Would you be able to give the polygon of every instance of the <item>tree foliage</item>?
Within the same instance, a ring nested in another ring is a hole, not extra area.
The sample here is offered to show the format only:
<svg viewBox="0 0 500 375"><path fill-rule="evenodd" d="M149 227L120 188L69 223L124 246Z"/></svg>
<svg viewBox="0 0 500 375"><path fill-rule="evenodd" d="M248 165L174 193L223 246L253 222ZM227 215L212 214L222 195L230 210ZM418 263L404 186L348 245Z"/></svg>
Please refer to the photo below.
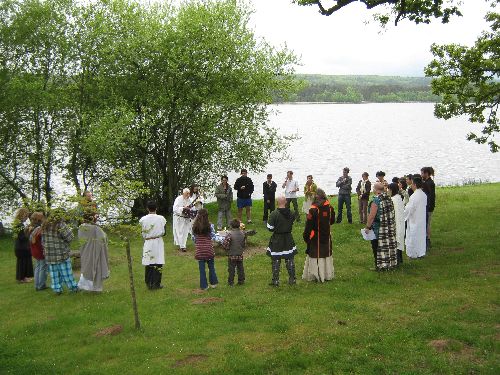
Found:
<svg viewBox="0 0 500 375"><path fill-rule="evenodd" d="M500 14L492 12L487 14L486 19L491 25L491 30L481 34L472 47L457 45L432 45L431 50L435 58L426 68L425 72L427 76L434 77L432 84L433 92L438 95L442 95L442 102L435 105L435 115L440 118L448 119L455 116L466 115L471 122L484 125L480 133L471 132L467 138L481 144L487 143L492 152L499 152L499 146L495 138L499 131L499 125L497 116L500 96Z"/></svg>
<svg viewBox="0 0 500 375"><path fill-rule="evenodd" d="M96 190L114 176L116 171L126 171L126 179L141 182L149 193L136 203L138 210L148 197L158 200L161 212L166 212L180 189L194 182L203 185L210 185L219 174L242 167L260 170L271 155L282 156L288 140L267 125L267 106L275 95L285 97L297 87L293 73L296 57L286 49L276 49L256 38L248 25L250 11L245 4L237 1L193 0L176 7L166 4L146 5L127 0L98 0L81 2L70 0L4 0L0 6L0 139L5 146L0 152L0 189L11 194L49 202L53 200L54 176L63 176L78 193L89 188Z"/></svg>
<svg viewBox="0 0 500 375"><path fill-rule="evenodd" d="M331 1L313 0L294 0L294 2L302 6L317 6L320 14L325 16L329 16L352 4L361 3L368 9L381 8L389 9L386 13L378 13L375 17L382 25L386 25L389 21L393 20L396 26L400 20L406 19L417 24L423 23L428 24L434 19L438 19L443 23L447 23L452 16L462 16L458 7L460 0L335 0Z"/></svg>

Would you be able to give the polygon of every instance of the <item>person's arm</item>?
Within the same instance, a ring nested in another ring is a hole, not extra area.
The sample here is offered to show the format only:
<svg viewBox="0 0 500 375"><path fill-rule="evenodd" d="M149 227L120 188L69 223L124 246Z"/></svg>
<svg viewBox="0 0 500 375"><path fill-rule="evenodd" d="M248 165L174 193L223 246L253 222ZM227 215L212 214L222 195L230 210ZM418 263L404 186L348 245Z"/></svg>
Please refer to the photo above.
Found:
<svg viewBox="0 0 500 375"><path fill-rule="evenodd" d="M269 186L266 181L265 183L264 181L263 186L263 194L265 201L267 198L269 193L268 189L269 191Z"/></svg>
<svg viewBox="0 0 500 375"><path fill-rule="evenodd" d="M267 229L272 232L274 231L276 223L276 216L274 213L277 211L273 211L269 217L267 224Z"/></svg>
<svg viewBox="0 0 500 375"><path fill-rule="evenodd" d="M361 180L360 180L357 185L356 190L356 194L357 192L358 197L361 196ZM365 190L366 188L366 183L365 185Z"/></svg>
<svg viewBox="0 0 500 375"><path fill-rule="evenodd" d="M231 233L228 233L224 239L222 244L223 248L227 251L229 250L232 239L231 237Z"/></svg>
<svg viewBox="0 0 500 375"><path fill-rule="evenodd" d="M183 208L184 208L181 202L181 198L180 200L178 196L174 202L173 208L173 212L178 215L182 215L183 213Z"/></svg>
<svg viewBox="0 0 500 375"><path fill-rule="evenodd" d="M218 185L215 190L215 197L218 199L226 199L226 194L223 190L220 185ZM229 189L229 186L228 187Z"/></svg>
<svg viewBox="0 0 500 375"><path fill-rule="evenodd" d="M329 210L330 208L330 225L333 225L335 222L335 212L333 206L330 205Z"/></svg>
<svg viewBox="0 0 500 375"><path fill-rule="evenodd" d="M70 227L64 223L62 223L59 228L58 230L58 234L61 239L67 243L69 243L73 240L74 236L72 231Z"/></svg>
<svg viewBox="0 0 500 375"><path fill-rule="evenodd" d="M345 184L345 185L349 190L350 192L352 189L352 179L351 177L347 177Z"/></svg>
<svg viewBox="0 0 500 375"><path fill-rule="evenodd" d="M378 207L374 202L372 202L370 208L370 214L368 215L367 222L365 229L365 233L368 233L372 228L373 223L375 219L377 213Z"/></svg>
<svg viewBox="0 0 500 375"><path fill-rule="evenodd" d="M314 234L313 230L314 218L314 213L315 209L314 208L310 208L308 213L306 217L306 223L303 234L303 239L305 243L309 243L311 238Z"/></svg>
<svg viewBox="0 0 500 375"><path fill-rule="evenodd" d="M254 189L254 185L252 180L250 179L249 178L248 186L246 186L246 190L247 190L249 195L253 193Z"/></svg>
<svg viewBox="0 0 500 375"><path fill-rule="evenodd" d="M340 188L343 184L343 177L339 177L339 178L336 183L336 187Z"/></svg>

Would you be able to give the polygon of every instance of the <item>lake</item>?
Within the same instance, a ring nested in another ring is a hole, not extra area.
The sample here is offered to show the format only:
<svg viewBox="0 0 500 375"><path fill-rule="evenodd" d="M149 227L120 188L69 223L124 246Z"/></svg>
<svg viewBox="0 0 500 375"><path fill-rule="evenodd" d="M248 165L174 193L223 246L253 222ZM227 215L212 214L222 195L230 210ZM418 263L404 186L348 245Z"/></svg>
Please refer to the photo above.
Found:
<svg viewBox="0 0 500 375"><path fill-rule="evenodd" d="M256 188L253 198L260 198L262 194L262 183L266 180L266 173L272 173L280 192L287 170L294 170L294 177L302 188L308 174L312 174L316 183L329 194L336 194L339 190L334 186L344 167L349 167L354 186L366 170L370 175L370 180L374 182L376 170L386 171L386 178L389 182L393 176L402 176L409 173L419 173L422 166L432 166L436 172L435 181L437 185L459 185L472 180L495 182L500 181L500 153L492 154L487 145L481 145L466 140L467 133L472 130L479 132L480 126L470 124L465 117L443 120L433 117L433 103L370 103L368 104L283 104L271 106L270 125L283 134L297 134L301 138L292 142L288 150L290 160L283 161L271 160L263 173L248 172ZM239 174L231 172L229 178L232 185Z"/></svg>

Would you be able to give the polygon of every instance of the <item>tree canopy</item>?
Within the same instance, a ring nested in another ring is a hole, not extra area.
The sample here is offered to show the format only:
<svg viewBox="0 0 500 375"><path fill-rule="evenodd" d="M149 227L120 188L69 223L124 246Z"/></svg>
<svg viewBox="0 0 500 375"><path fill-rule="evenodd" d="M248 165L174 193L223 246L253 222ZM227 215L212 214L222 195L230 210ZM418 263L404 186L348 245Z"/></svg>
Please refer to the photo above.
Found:
<svg viewBox="0 0 500 375"><path fill-rule="evenodd" d="M467 138L481 144L487 143L492 152L499 152L499 146L495 138L500 129L497 116L500 97L500 14L492 12L487 14L486 19L491 24L491 30L483 32L471 47L452 44L448 45L432 45L431 50L435 58L425 69L426 76L434 77L431 85L434 93L442 96L442 102L435 105L435 115L440 118L448 119L455 116L466 115L471 122L483 125L480 133L470 132Z"/></svg>
<svg viewBox="0 0 500 375"><path fill-rule="evenodd" d="M96 0L92 1L56 0L5 0L0 3L0 143L0 193L52 202L54 193L54 178L64 177L58 184L67 182L78 192L88 189L98 190L100 185L110 180L116 171L123 171L125 179L141 182L150 193L135 203L138 210L146 199L157 199L161 212L167 212L180 188L191 184L210 185L220 174L243 167L259 171L271 155L281 156L287 145L287 137L280 135L267 125L267 106L275 96L285 97L297 87L292 69L298 60L287 49L276 49L254 35L248 24L250 11L245 4L229 0L189 1L177 7L167 4L147 5L129 0Z"/></svg>
<svg viewBox="0 0 500 375"><path fill-rule="evenodd" d="M295 3L302 6L317 6L320 14L325 16L329 16L339 11L345 7L357 3L361 3L368 9L389 9L384 13L378 13L375 17L382 25L386 25L389 21L393 20L396 26L402 20L406 19L417 24L422 23L428 24L434 19L440 20L443 23L447 23L452 16L462 16L458 7L460 0L335 0L331 1L313 0L294 0ZM329 4L334 3L331 6L324 4Z"/></svg>

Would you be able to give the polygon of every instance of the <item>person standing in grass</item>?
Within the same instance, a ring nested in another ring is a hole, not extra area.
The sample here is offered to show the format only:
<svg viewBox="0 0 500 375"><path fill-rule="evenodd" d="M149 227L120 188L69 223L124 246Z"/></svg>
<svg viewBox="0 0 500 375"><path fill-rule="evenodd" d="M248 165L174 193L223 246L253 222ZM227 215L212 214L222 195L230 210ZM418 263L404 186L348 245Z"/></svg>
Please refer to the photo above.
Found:
<svg viewBox="0 0 500 375"><path fill-rule="evenodd" d="M41 235L41 226L45 218L44 214L41 212L34 212L30 218L30 228L29 239L32 258L35 258L34 280L35 284L35 290L39 291L47 289L46 283L47 277L47 265L44 254Z"/></svg>
<svg viewBox="0 0 500 375"><path fill-rule="evenodd" d="M272 179L273 178L272 174L268 174L266 180L263 184L264 209L263 216L263 222L267 222L269 215L269 213L275 211L275 196L277 185Z"/></svg>
<svg viewBox="0 0 500 375"><path fill-rule="evenodd" d="M374 184L374 196L369 206L369 214L365 230L367 234L371 228L375 234L376 239L371 240L371 244L373 253L376 271L388 270L396 266L396 255L397 251L396 232L396 225L394 207L392 200L385 191L383 183L379 182Z"/></svg>
<svg viewBox="0 0 500 375"><path fill-rule="evenodd" d="M64 211L60 209L54 209L48 216L42 226L42 244L44 251L46 260L49 266L49 273L51 277L51 288L58 295L62 293L63 289L62 284L66 284L67 288L74 292L78 291L77 283L74 279L70 255L70 244L74 237L71 228L64 222Z"/></svg>
<svg viewBox="0 0 500 375"><path fill-rule="evenodd" d="M16 259L16 279L18 283L26 283L31 282L34 275L33 270L32 257L29 243L28 226L27 224L29 216L29 210L26 208L20 208L16 213L14 221L14 233L16 234L16 238L14 247Z"/></svg>
<svg viewBox="0 0 500 375"><path fill-rule="evenodd" d="M215 196L217 200L218 208L218 219L217 224L218 230L222 230L222 224L224 217L226 222L226 226L229 226L231 219L231 206L233 199L233 193L231 187L228 183L228 177L224 174L221 178L221 184L218 185L215 190Z"/></svg>
<svg viewBox="0 0 500 375"><path fill-rule="evenodd" d="M188 236L191 230L191 220L190 191L188 188L184 188L181 195L176 198L173 205L173 234L174 244L179 246L179 251L186 252L186 244Z"/></svg>
<svg viewBox="0 0 500 375"><path fill-rule="evenodd" d="M304 186L304 193L305 199L302 208L303 213L307 214L308 213L316 194L317 189L317 185L314 183L312 175L308 175L307 178L306 184Z"/></svg>
<svg viewBox="0 0 500 375"><path fill-rule="evenodd" d="M78 284L79 289L94 292L102 292L103 288L103 281L109 277L108 254L108 242L106 233L96 224L97 214L90 212L86 212L83 217L85 222L79 226L78 232L78 236L81 241L85 241L80 249L81 269L81 275Z"/></svg>
<svg viewBox="0 0 500 375"><path fill-rule="evenodd" d="M399 184L391 183L389 186L389 190L393 204L394 208L396 228L397 254L397 264L399 265L403 263L403 257L405 237L405 231L404 208L404 203L402 198L399 192Z"/></svg>
<svg viewBox="0 0 500 375"><path fill-rule="evenodd" d="M247 209L246 210L246 215L248 224L252 223L251 217L251 213L252 201L251 196L254 190L254 186L253 182L247 175L247 169L241 169L241 176L235 180L234 188L237 192L237 198L238 218L241 222L243 208Z"/></svg>
<svg viewBox="0 0 500 375"><path fill-rule="evenodd" d="M267 223L267 227L272 233L267 250L267 255L271 257L272 273L272 279L271 286L279 286L279 278L281 263L284 258L289 277L289 284L293 286L296 282L294 257L297 252L296 246L292 234L292 229L294 221L296 217L291 212L288 206L286 207L287 200L284 196L280 196L277 200L278 208L272 212Z"/></svg>
<svg viewBox="0 0 500 375"><path fill-rule="evenodd" d="M367 212L368 204L371 188L371 183L368 178L369 174L366 172L362 172L362 179L358 183L356 190L357 195L358 199L358 203L360 223L365 225L367 221Z"/></svg>
<svg viewBox="0 0 500 375"><path fill-rule="evenodd" d="M339 189L338 198L338 212L336 222L341 224L342 218L342 213L344 204L345 204L347 213L347 218L349 223L352 224L351 201L352 179L349 175L349 168L345 167L343 170L343 175L337 180L336 185Z"/></svg>
<svg viewBox="0 0 500 375"><path fill-rule="evenodd" d="M307 281L315 281L322 282L332 280L334 276L334 270L332 254L332 249L331 226L335 221L335 213L323 190L318 188L316 194L315 199L308 213L305 228L303 234L303 238L307 245L306 254L306 258L302 278Z"/></svg>
<svg viewBox="0 0 500 375"><path fill-rule="evenodd" d="M410 197L409 202L406 206L404 212L405 221L407 222L405 245L406 243L406 251L409 258L420 258L425 256L426 252L426 216L427 196L422 190L423 182L420 176L414 175L412 181L412 188L414 192Z"/></svg>
<svg viewBox="0 0 500 375"><path fill-rule="evenodd" d="M244 231L240 227L240 221L236 219L231 221L231 231L228 233L223 242L223 247L228 251L228 286L234 286L235 269L237 269L238 277L238 285L243 285L245 281L245 275L243 261L243 253L246 242L246 237Z"/></svg>
<svg viewBox="0 0 500 375"><path fill-rule="evenodd" d="M157 205L155 201L148 201L147 206L149 213L141 218L139 221L142 229L142 235L144 240L142 262L145 267L145 283L149 290L163 289L163 285L161 284L162 278L162 270L165 262L163 237L165 234L166 219L161 215L156 215Z"/></svg>
<svg viewBox="0 0 500 375"><path fill-rule="evenodd" d="M208 212L206 209L199 210L192 227L196 249L195 258L199 262L200 284L200 289L207 290L209 286L207 282L206 271L205 265L208 265L209 273L209 279L210 287L215 288L218 284L214 261L215 255L212 242L212 226L209 221Z"/></svg>
<svg viewBox="0 0 500 375"><path fill-rule="evenodd" d="M291 203L293 204L295 217L297 222L300 222L300 215L298 211L297 192L300 191L298 181L293 180L293 171L288 171L287 176L285 181L282 185L282 188L285 189L286 207L289 208Z"/></svg>
<svg viewBox="0 0 500 375"><path fill-rule="evenodd" d="M426 219L426 243L427 251L431 246L431 225L432 215L435 208L435 201L436 197L435 192L435 184L433 180L434 173L434 169L431 167L423 167L421 170L421 175L423 182L423 187L422 189L427 196Z"/></svg>

